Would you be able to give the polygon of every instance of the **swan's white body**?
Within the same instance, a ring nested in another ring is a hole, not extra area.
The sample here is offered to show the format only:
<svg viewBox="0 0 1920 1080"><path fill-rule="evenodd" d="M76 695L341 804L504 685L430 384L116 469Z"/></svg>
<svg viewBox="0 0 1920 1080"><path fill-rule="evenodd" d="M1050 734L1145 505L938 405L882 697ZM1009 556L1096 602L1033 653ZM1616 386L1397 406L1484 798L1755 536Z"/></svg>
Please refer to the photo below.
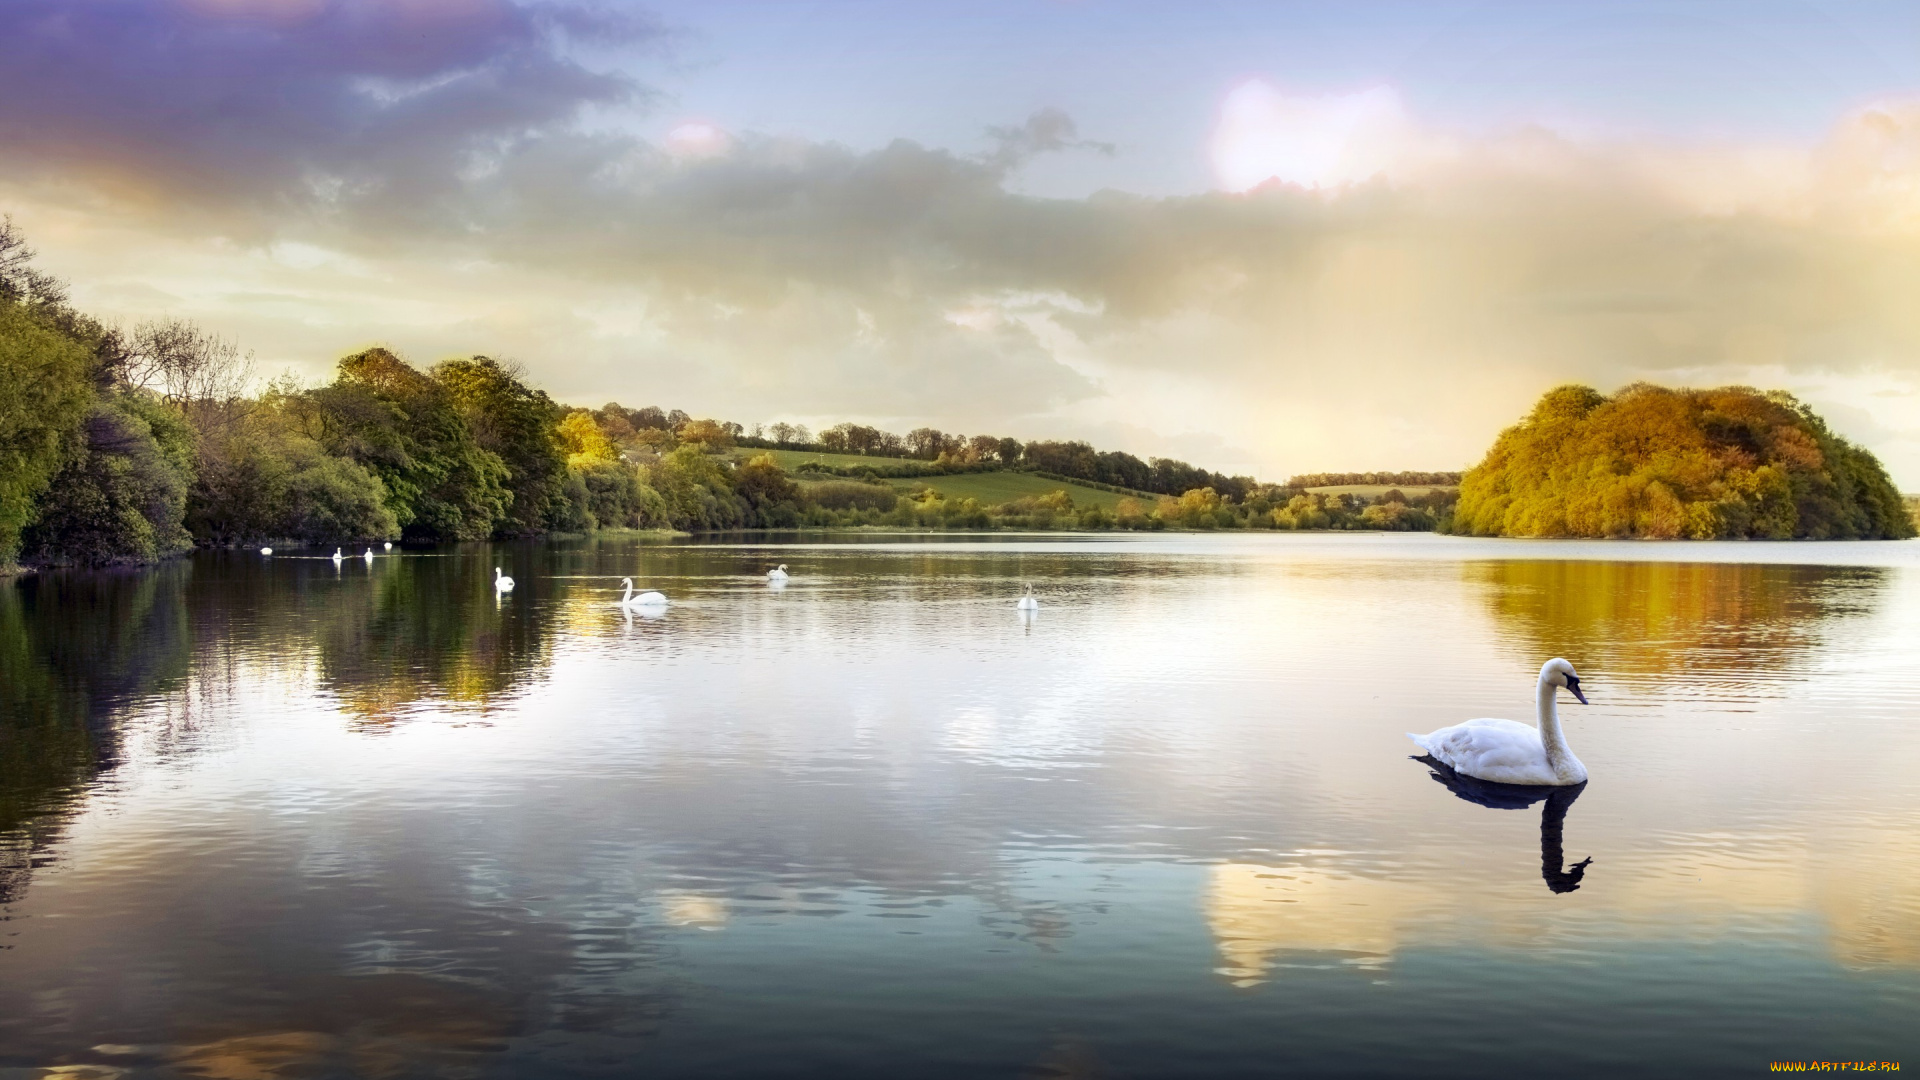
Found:
<svg viewBox="0 0 1920 1080"><path fill-rule="evenodd" d="M1025 594L1018 601L1016 605L1017 609L1023 611L1036 611L1040 608L1037 599L1033 594L1033 588L1029 583L1026 587Z"/></svg>
<svg viewBox="0 0 1920 1080"><path fill-rule="evenodd" d="M770 582L785 582L789 577L785 564L781 564L768 572L767 577Z"/></svg>
<svg viewBox="0 0 1920 1080"><path fill-rule="evenodd" d="M363 553L363 560L370 565L374 560L374 554L369 546Z"/></svg>
<svg viewBox="0 0 1920 1080"><path fill-rule="evenodd" d="M1555 657L1542 667L1537 690L1538 727L1503 719L1479 718L1421 735L1409 734L1410 738L1434 758L1460 773L1490 782L1534 786L1571 786L1588 780L1587 770L1566 744L1555 704L1557 688L1568 687L1584 702L1577 675L1569 661Z"/></svg>
<svg viewBox="0 0 1920 1080"><path fill-rule="evenodd" d="M265 546L260 549L260 554L264 556L271 556L273 553L273 548L269 546Z"/></svg>
<svg viewBox="0 0 1920 1080"><path fill-rule="evenodd" d="M331 556L332 560L337 566L343 562L344 557L341 549L337 547L335 553Z"/></svg>
<svg viewBox="0 0 1920 1080"><path fill-rule="evenodd" d="M390 551L392 548L392 542L384 542L383 550Z"/></svg>
<svg viewBox="0 0 1920 1080"><path fill-rule="evenodd" d="M510 591L514 588L515 583L513 578L502 574L500 568L496 566L495 571L494 587L497 592L502 593Z"/></svg>
<svg viewBox="0 0 1920 1080"><path fill-rule="evenodd" d="M662 593L655 591L647 591L636 594L633 590L632 578L623 578L624 594L619 603L621 607L629 609L657 608L667 606L668 600Z"/></svg>

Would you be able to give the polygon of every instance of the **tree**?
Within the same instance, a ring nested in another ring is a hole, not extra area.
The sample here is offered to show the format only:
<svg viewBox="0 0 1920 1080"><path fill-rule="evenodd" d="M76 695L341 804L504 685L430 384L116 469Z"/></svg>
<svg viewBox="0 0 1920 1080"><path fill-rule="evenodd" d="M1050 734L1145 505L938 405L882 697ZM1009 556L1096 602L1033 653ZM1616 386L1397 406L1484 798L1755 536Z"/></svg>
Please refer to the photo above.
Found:
<svg viewBox="0 0 1920 1080"><path fill-rule="evenodd" d="M928 427L922 427L910 431L903 442L910 456L927 460L933 460L949 447L949 438L944 432Z"/></svg>
<svg viewBox="0 0 1920 1080"><path fill-rule="evenodd" d="M547 529L556 514L564 514L566 506L566 460L555 430L564 411L543 391L528 387L519 370L485 356L476 356L469 360L448 360L433 368L433 378L445 387L460 410L479 447L497 456L509 471L504 483L512 497L494 531L508 535L531 536Z"/></svg>
<svg viewBox="0 0 1920 1080"><path fill-rule="evenodd" d="M728 449L734 445L735 437L725 426L711 419L688 421L678 429L678 434L683 443L700 443L714 450Z"/></svg>
<svg viewBox="0 0 1920 1080"><path fill-rule="evenodd" d="M398 522L387 505L387 487L363 466L348 458L331 455L301 430L288 405L297 399L288 388L272 388L233 425L198 432L199 468L189 495L185 525L197 540L205 543L232 544L282 538L314 543L393 539L400 535Z"/></svg>
<svg viewBox="0 0 1920 1080"><path fill-rule="evenodd" d="M381 347L342 358L335 382L306 394L303 411L312 423L310 433L328 452L353 459L380 478L388 491L388 505L406 536L435 540L485 539L505 517L513 495L505 486L511 475L502 459L479 445L449 390Z"/></svg>
<svg viewBox="0 0 1920 1080"><path fill-rule="evenodd" d="M569 467L598 462L618 461L618 455L602 426L596 422L594 414L584 409L575 409L568 413L558 425L557 434L563 450L567 453Z"/></svg>
<svg viewBox="0 0 1920 1080"><path fill-rule="evenodd" d="M188 320L168 318L139 325L117 376L129 386L153 390L166 400L179 405L228 401L241 397L251 376L251 355L243 355L234 342L203 330Z"/></svg>
<svg viewBox="0 0 1920 1080"><path fill-rule="evenodd" d="M1735 387L1698 391L1634 384L1609 398L1585 386L1559 386L1543 396L1526 419L1502 432L1481 463L1463 477L1452 529L1482 535L1686 538L1903 538L1914 534L1891 481L1874 456L1830 432L1821 418L1789 395Z"/></svg>
<svg viewBox="0 0 1920 1080"><path fill-rule="evenodd" d="M123 393L96 396L83 423L71 432L63 464L42 498L34 522L21 533L22 561L39 564L74 562L95 565L124 560L149 561L188 549L192 539L182 524L193 470L194 436L183 415L171 405L139 393Z"/></svg>
<svg viewBox="0 0 1920 1080"><path fill-rule="evenodd" d="M0 414L0 566L12 562L18 552L21 531L33 518L37 501L61 465L71 435L86 412L93 392L90 381L92 350L51 326L20 299L0 299ZM0 282L23 271L6 265L11 224L0 226ZM19 296L38 286L13 286Z"/></svg>
<svg viewBox="0 0 1920 1080"><path fill-rule="evenodd" d="M761 527L791 527L798 524L797 506L799 495L797 486L789 479L772 454L762 454L754 457L738 470L734 478L734 490L747 502L751 523Z"/></svg>

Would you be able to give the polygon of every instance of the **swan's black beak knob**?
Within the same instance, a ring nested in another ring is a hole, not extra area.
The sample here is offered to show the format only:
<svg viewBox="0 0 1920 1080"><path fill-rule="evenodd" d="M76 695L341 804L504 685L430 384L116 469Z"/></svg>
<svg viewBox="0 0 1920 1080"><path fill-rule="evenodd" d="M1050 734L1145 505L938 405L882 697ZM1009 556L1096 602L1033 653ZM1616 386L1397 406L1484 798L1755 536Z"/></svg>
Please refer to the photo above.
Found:
<svg viewBox="0 0 1920 1080"><path fill-rule="evenodd" d="M1588 703L1580 688L1578 677L1571 675L1566 676L1567 687L1579 702L1584 705Z"/></svg>

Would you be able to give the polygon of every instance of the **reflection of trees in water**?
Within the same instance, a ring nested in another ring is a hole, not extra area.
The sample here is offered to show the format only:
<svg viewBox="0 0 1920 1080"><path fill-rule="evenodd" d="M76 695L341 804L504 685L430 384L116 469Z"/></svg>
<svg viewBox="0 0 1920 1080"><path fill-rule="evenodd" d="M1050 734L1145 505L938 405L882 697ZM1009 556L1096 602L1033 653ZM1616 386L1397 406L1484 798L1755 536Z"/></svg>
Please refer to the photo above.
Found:
<svg viewBox="0 0 1920 1080"><path fill-rule="evenodd" d="M112 765L118 750L117 716L152 692L176 685L187 676L192 650L181 594L191 569L179 561L140 573L53 573L0 584L0 903L7 903L23 890L37 854L57 835L76 799L96 774Z"/></svg>
<svg viewBox="0 0 1920 1080"><path fill-rule="evenodd" d="M1686 670L1699 679L1776 670L1821 644L1829 620L1871 609L1886 590L1890 573L1882 568L1703 563L1560 561L1496 561L1465 564L1468 577L1485 585L1488 602L1505 631L1515 637L1531 664L1556 654L1620 677L1662 678Z"/></svg>
<svg viewBox="0 0 1920 1080"><path fill-rule="evenodd" d="M387 724L408 703L433 699L483 704L508 691L544 661L545 622L559 605L542 602L547 582L530 582L497 606L490 585L492 562L483 559L420 557L378 559L371 573L355 566L342 573L323 560L264 561L233 553L212 552L138 571L49 573L0 584L0 904L20 894L28 875L89 783L115 760L128 711L164 696L149 734L155 755L191 751L195 720L208 700L221 700L241 679L307 679L309 658L317 656L322 684L365 724Z"/></svg>
<svg viewBox="0 0 1920 1080"><path fill-rule="evenodd" d="M546 662L548 625L561 607L549 593L563 586L558 580L536 577L502 600L495 597L491 584L493 562L467 558L411 557L377 561L370 578L363 576L352 594L317 613L315 632L322 685L364 726L375 727L394 723L409 704L435 700L482 706L506 693Z"/></svg>

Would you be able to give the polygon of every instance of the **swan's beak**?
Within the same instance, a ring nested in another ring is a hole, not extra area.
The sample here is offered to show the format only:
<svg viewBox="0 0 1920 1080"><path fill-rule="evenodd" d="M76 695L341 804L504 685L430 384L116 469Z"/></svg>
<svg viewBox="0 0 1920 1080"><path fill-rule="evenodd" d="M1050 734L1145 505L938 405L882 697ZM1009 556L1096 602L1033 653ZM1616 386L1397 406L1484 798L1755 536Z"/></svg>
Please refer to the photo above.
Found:
<svg viewBox="0 0 1920 1080"><path fill-rule="evenodd" d="M1566 677L1567 681L1567 687L1581 704L1589 704L1580 688L1578 677L1570 675Z"/></svg>

